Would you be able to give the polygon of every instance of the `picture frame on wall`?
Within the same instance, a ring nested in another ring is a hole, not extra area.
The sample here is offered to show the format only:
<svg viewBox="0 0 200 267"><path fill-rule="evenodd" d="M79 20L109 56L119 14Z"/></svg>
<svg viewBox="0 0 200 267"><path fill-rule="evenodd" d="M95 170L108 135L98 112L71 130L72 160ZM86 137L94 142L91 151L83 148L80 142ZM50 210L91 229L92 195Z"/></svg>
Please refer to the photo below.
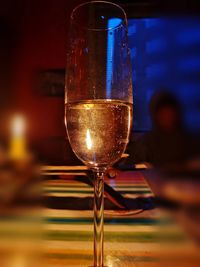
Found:
<svg viewBox="0 0 200 267"><path fill-rule="evenodd" d="M38 93L40 96L53 97L64 97L65 77L65 69L49 69L47 70L42 70L37 72L37 79L36 77L37 83L37 89Z"/></svg>

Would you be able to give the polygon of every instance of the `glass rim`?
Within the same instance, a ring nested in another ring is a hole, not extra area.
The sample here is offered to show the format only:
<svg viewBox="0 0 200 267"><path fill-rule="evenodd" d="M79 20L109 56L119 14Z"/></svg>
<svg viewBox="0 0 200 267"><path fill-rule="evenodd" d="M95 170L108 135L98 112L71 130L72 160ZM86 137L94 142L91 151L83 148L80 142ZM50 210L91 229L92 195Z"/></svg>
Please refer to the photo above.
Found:
<svg viewBox="0 0 200 267"><path fill-rule="evenodd" d="M112 27L102 29L94 28L89 28L82 26L79 25L79 27L85 29L85 30L98 31L105 31L114 30L122 27L125 25L123 25L124 23L127 24L127 18L126 13L122 7L117 4L116 4L112 2L97 0L93 1L89 1L82 3L78 5L72 10L70 18L73 23L77 24L79 24L75 22L74 15L77 10L81 7L91 4L96 3L102 3L107 4L111 6L114 6L121 10L121 13L122 11L124 17L120 23L119 25Z"/></svg>

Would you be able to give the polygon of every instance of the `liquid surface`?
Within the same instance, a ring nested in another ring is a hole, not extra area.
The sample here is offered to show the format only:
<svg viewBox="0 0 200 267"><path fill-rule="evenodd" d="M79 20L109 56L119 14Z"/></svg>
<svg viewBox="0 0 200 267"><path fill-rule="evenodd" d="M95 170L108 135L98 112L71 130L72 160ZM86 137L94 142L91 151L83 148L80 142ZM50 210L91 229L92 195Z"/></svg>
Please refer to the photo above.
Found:
<svg viewBox="0 0 200 267"><path fill-rule="evenodd" d="M110 166L121 158L122 153L124 152L127 144L130 132L132 117L132 105L128 103L116 100L90 100L88 101L84 101L66 104L65 109L65 114L66 124L69 140L73 150L76 155L82 162L90 167Z"/></svg>

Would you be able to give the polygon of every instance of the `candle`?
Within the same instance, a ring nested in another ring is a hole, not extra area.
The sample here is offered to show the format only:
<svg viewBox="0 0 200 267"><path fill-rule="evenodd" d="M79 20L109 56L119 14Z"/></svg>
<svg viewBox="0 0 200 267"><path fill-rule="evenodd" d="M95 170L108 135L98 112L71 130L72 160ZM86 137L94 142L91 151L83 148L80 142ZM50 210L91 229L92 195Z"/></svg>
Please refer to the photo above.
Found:
<svg viewBox="0 0 200 267"><path fill-rule="evenodd" d="M11 135L10 146L9 155L11 159L15 160L22 159L26 158L27 154L26 146L25 127L25 120L22 116L18 115L14 117L11 122Z"/></svg>

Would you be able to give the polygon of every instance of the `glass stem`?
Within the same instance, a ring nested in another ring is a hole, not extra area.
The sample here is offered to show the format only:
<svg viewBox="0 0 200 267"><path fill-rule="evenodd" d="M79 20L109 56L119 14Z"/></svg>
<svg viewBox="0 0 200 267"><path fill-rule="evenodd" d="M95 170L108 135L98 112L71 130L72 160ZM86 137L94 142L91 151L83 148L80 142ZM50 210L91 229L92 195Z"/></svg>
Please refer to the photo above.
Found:
<svg viewBox="0 0 200 267"><path fill-rule="evenodd" d="M98 169L94 171L94 267L103 267L104 255L104 247L103 249L104 243L104 178L105 170L102 170Z"/></svg>

